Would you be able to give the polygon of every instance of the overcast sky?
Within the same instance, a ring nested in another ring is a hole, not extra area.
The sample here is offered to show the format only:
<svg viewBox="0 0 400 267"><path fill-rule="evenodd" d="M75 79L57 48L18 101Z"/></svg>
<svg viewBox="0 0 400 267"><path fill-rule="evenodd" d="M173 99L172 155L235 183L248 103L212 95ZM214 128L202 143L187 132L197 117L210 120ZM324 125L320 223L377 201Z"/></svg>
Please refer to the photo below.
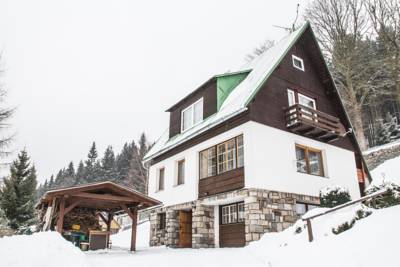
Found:
<svg viewBox="0 0 400 267"><path fill-rule="evenodd" d="M16 152L25 146L38 170L38 180L42 182L72 160L76 163L85 157L92 142L96 141L101 156L107 145L112 145L117 153L125 141L136 140L144 130L153 141L168 127L168 114L163 112L181 98L195 89L214 74L222 73L241 65L245 56L266 39L279 40L286 32L272 25L290 26L294 19L297 2L304 8L309 1L305 0L258 1L254 0L240 1L227 0L177 1L88 0L0 0L0 48L3 53L4 82L8 91L8 103L18 109L11 122L17 135L12 149Z"/></svg>

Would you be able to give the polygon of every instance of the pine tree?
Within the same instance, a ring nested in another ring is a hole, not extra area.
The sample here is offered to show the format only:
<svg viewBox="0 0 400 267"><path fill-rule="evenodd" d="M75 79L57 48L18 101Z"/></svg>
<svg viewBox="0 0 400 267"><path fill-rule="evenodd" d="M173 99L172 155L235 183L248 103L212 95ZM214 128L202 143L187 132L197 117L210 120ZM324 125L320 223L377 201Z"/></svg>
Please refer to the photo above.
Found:
<svg viewBox="0 0 400 267"><path fill-rule="evenodd" d="M98 175L99 169L100 169L98 164L96 164L98 155L95 142L94 141L89 151L86 162L85 171L85 181L86 183L90 183L94 182L98 180Z"/></svg>
<svg viewBox="0 0 400 267"><path fill-rule="evenodd" d="M68 166L66 170L64 171L62 183L61 183L63 187L65 187L73 185L75 182L75 169L72 161L71 161Z"/></svg>
<svg viewBox="0 0 400 267"><path fill-rule="evenodd" d="M382 145L390 142L390 133L387 124L383 123L383 121L380 121L377 128L376 133L376 135L375 139L376 145Z"/></svg>
<svg viewBox="0 0 400 267"><path fill-rule="evenodd" d="M26 151L24 150L19 153L18 158L12 163L10 169L10 177L6 178L4 182L4 186L0 191L1 198L0 205L4 212L9 222L9 226L14 229L18 229L22 226L29 225L34 218L34 205L36 194L36 187L37 183L36 178L36 171L34 166L30 166L30 160Z"/></svg>
<svg viewBox="0 0 400 267"><path fill-rule="evenodd" d="M55 185L54 179L54 175L51 175L48 185L48 189L53 189Z"/></svg>
<svg viewBox="0 0 400 267"><path fill-rule="evenodd" d="M108 146L106 150L102 159L103 179L107 181L112 181L118 178L118 176L116 170L116 164L115 157L112 146Z"/></svg>
<svg viewBox="0 0 400 267"><path fill-rule="evenodd" d="M86 160L86 164L89 168L90 165L90 167L94 165L98 156L98 155L95 142L94 141L90 149L87 157L89 158Z"/></svg>
<svg viewBox="0 0 400 267"><path fill-rule="evenodd" d="M85 179L85 167L83 162L82 159L79 163L78 168L76 174L75 185L77 185L82 184L86 182Z"/></svg>

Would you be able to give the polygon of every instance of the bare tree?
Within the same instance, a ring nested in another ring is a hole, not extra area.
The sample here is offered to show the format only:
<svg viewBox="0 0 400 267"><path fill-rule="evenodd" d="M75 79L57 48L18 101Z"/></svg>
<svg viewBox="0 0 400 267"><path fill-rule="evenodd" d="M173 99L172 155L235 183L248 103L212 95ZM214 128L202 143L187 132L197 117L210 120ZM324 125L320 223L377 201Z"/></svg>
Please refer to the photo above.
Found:
<svg viewBox="0 0 400 267"><path fill-rule="evenodd" d="M267 38L267 40L262 43L262 44L255 48L254 49L252 53L246 55L245 60L248 62L250 62L267 51L275 45L275 42L272 40L268 40Z"/></svg>
<svg viewBox="0 0 400 267"><path fill-rule="evenodd" d="M369 56L368 41L364 38L369 32L368 16L361 0L315 0L305 9L305 16L313 25L317 36L328 62L336 84L355 129L357 138L362 150L367 147L363 126L362 107L368 103L369 96L376 93L370 77L374 77L374 65Z"/></svg>
<svg viewBox="0 0 400 267"><path fill-rule="evenodd" d="M370 18L371 23L374 29L378 39L382 44L382 48L384 51L384 64L388 66L391 77L391 79L394 83L395 94L397 97L398 102L400 102L400 4L398 0L368 0L364 2Z"/></svg>

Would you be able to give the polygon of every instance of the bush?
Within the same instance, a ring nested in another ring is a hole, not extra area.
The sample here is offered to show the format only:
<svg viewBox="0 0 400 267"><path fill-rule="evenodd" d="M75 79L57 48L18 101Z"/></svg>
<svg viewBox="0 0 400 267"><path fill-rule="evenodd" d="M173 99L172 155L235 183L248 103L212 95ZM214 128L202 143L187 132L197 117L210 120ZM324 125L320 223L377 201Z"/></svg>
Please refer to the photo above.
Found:
<svg viewBox="0 0 400 267"><path fill-rule="evenodd" d="M320 203L321 207L326 207L331 208L345 203L351 201L351 198L349 193L348 190L339 186L333 186L331 187L327 187L321 190L319 195L320 199Z"/></svg>
<svg viewBox="0 0 400 267"><path fill-rule="evenodd" d="M386 189L389 191L383 195L377 197L373 199L366 201L366 205L372 208L379 209L385 208L400 204L400 186L396 184L389 182L376 186L373 186L366 191L366 194L371 194L380 190Z"/></svg>
<svg viewBox="0 0 400 267"><path fill-rule="evenodd" d="M341 224L335 228L332 228L332 232L337 235L343 232L352 228L356 222L357 221L369 216L370 214L371 216L372 212L363 208L358 210L357 209L355 217L349 221L345 222L342 224Z"/></svg>

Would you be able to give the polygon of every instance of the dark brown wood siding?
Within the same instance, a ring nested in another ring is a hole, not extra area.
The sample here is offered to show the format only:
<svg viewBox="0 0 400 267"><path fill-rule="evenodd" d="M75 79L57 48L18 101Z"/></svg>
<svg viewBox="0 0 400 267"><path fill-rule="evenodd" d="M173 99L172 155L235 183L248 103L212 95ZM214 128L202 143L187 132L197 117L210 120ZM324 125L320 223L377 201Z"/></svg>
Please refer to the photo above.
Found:
<svg viewBox="0 0 400 267"><path fill-rule="evenodd" d="M237 223L235 224L230 224L222 225L221 223L219 230L219 239L220 247L241 247L245 246L245 224L243 223Z"/></svg>
<svg viewBox="0 0 400 267"><path fill-rule="evenodd" d="M170 112L170 121L169 136L170 138L181 132L181 112L186 108L201 98L203 98L203 117L204 119L217 112L217 98L216 83L216 79L212 79L207 82L194 92L183 99L169 110Z"/></svg>
<svg viewBox="0 0 400 267"><path fill-rule="evenodd" d="M227 192L242 188L244 187L244 167L240 168L229 171L219 174L215 176L204 178L199 180L199 198L204 197L220 193Z"/></svg>
<svg viewBox="0 0 400 267"><path fill-rule="evenodd" d="M252 120L285 131L289 131L286 125L286 121L284 115L284 109L288 107L288 100L287 89L291 89L312 98L316 100L316 104L317 110L339 118L347 129L345 114L341 108L339 101L333 90L319 74L315 66L321 66L316 64L317 59L315 54L309 52L317 48L307 39L309 34L305 34L300 39L288 53L281 63L272 74L266 83L262 86L250 105L250 120ZM350 150L355 152L355 148L349 137L344 138L340 138L336 141L329 144ZM294 68L292 62L292 54L301 58L304 60L305 71Z"/></svg>
<svg viewBox="0 0 400 267"><path fill-rule="evenodd" d="M246 111L226 121L215 126L201 134L183 143L159 156L154 158L151 162L151 165L155 164L163 160L183 151L189 148L202 142L234 128L248 121L249 119L249 113Z"/></svg>

